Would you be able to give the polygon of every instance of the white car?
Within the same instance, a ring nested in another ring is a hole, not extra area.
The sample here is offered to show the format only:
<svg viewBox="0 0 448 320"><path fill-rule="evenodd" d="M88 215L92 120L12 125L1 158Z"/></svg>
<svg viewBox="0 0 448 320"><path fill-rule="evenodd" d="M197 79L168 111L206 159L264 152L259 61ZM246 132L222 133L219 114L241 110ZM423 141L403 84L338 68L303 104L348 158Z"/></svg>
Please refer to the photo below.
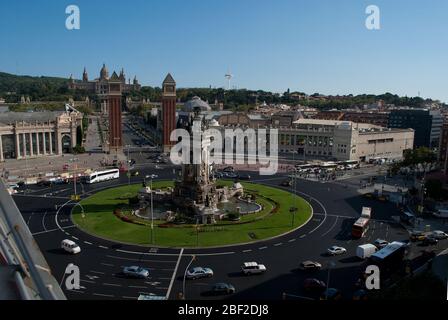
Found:
<svg viewBox="0 0 448 320"><path fill-rule="evenodd" d="M346 253L347 250L345 248L337 246L333 246L329 248L328 247L327 251L329 255L340 255Z"/></svg>
<svg viewBox="0 0 448 320"><path fill-rule="evenodd" d="M66 239L61 242L61 248L67 252L68 252L72 254L77 254L81 252L81 250L79 246L73 241Z"/></svg>
<svg viewBox="0 0 448 320"><path fill-rule="evenodd" d="M441 240L448 238L448 234L445 233L445 232L438 230L432 232L431 236L436 239Z"/></svg>
<svg viewBox="0 0 448 320"><path fill-rule="evenodd" d="M266 272L267 269L266 269L265 265L261 264L259 264L256 262L247 262L243 264L242 269L243 274L247 275L256 274L260 274Z"/></svg>

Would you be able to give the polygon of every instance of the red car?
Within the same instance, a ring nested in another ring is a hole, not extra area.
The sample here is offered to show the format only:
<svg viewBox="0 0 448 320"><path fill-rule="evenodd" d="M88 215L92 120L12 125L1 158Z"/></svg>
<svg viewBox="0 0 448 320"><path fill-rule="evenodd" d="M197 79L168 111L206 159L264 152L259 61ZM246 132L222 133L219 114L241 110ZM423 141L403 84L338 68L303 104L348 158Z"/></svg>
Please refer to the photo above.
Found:
<svg viewBox="0 0 448 320"><path fill-rule="evenodd" d="M322 291L327 288L325 282L315 278L308 278L304 280L304 289L307 291Z"/></svg>

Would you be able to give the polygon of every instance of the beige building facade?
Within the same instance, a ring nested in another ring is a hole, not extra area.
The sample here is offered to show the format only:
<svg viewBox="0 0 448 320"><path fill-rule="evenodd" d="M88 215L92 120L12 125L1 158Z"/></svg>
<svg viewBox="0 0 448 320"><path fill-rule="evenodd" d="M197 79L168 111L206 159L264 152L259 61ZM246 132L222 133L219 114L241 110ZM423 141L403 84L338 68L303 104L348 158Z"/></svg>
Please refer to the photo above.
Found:
<svg viewBox="0 0 448 320"><path fill-rule="evenodd" d="M299 119L290 127L278 127L279 133L279 153L289 153L294 152L298 154L298 158L316 159L355 160L368 161L373 158L402 159L404 150L413 148L414 132L412 129L390 129L363 123L355 123L348 121L309 119Z"/></svg>
<svg viewBox="0 0 448 320"><path fill-rule="evenodd" d="M70 111L55 111L33 112L8 112L0 113L0 161L7 159L25 159L41 157L52 155L59 155L72 152L72 148L81 143L77 141L77 131L82 122L82 114L76 111L72 110Z"/></svg>

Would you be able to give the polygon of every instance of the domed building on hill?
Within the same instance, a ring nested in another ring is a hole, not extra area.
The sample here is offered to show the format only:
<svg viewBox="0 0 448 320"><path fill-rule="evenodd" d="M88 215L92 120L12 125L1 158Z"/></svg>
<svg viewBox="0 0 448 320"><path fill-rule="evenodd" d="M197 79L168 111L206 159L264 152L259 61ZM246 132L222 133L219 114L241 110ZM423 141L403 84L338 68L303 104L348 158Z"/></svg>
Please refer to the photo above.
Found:
<svg viewBox="0 0 448 320"><path fill-rule="evenodd" d="M185 103L182 109L182 111L186 112L205 111L211 111L212 109L208 103L204 101L199 97L198 96L194 96L193 98Z"/></svg>

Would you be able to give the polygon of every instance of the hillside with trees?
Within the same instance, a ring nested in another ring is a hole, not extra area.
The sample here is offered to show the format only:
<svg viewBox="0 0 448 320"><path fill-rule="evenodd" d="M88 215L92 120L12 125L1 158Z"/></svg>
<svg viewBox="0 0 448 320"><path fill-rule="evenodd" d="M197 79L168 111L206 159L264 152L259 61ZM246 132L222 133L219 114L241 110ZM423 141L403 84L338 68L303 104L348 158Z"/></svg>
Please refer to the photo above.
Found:
<svg viewBox="0 0 448 320"><path fill-rule="evenodd" d="M178 88L177 94L180 101L184 102L197 95L210 103L217 101L224 104L226 109L235 110L247 110L258 103L276 104L281 103L314 107L322 110L352 108L375 103L382 99L386 104L393 104L397 106L421 107L426 104L435 102L429 99L425 100L419 97L401 97L395 94L387 93L380 95L373 95L365 94L361 95L327 96L316 93L308 95L302 92L292 92L288 90L282 94L267 91L242 89L226 90L222 88ZM20 102L21 96L30 97L32 102L45 101L67 101L70 97L78 101L83 100L87 95L93 101L95 97L79 90L69 90L67 86L68 79L63 78L40 76L42 77L20 76L0 72L0 96L10 103ZM143 86L140 92L132 92L128 95L135 100L148 99L152 102L161 102L161 87Z"/></svg>

